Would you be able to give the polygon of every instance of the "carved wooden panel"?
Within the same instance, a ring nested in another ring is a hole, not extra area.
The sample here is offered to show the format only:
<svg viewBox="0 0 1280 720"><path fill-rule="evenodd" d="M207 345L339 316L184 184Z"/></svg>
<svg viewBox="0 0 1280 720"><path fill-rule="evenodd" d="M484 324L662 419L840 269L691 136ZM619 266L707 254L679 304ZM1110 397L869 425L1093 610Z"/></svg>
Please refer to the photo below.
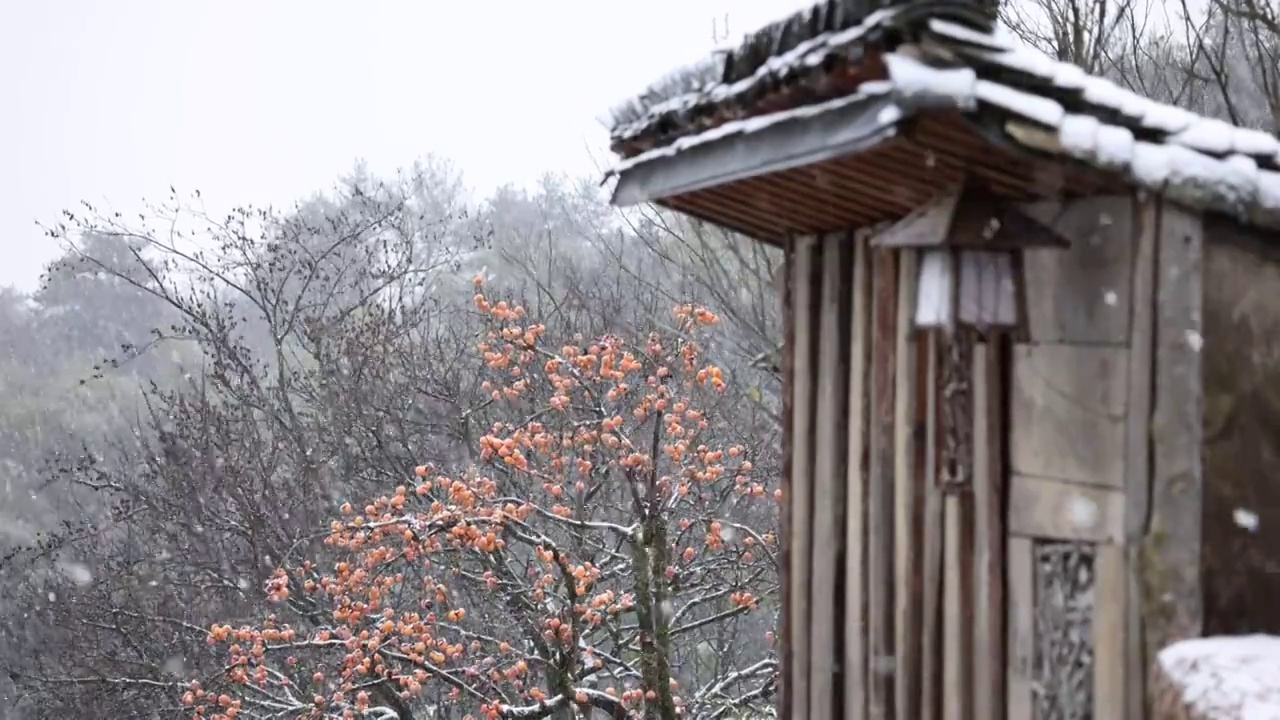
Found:
<svg viewBox="0 0 1280 720"><path fill-rule="evenodd" d="M1035 720L1093 720L1094 660L1093 633L1095 582L1095 549L1091 544L1042 540L1034 543L1036 593L1034 686Z"/></svg>

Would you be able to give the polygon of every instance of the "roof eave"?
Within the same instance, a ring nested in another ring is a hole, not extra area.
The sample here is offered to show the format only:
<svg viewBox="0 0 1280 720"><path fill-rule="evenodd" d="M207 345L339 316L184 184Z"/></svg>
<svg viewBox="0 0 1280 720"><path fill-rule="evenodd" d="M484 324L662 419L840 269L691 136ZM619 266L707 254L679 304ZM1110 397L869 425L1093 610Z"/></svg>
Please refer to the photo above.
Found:
<svg viewBox="0 0 1280 720"><path fill-rule="evenodd" d="M808 111L773 119L755 118L756 126L732 133L721 127L686 139L682 147L660 149L628 161L617 172L617 182L610 202L618 207L656 201L736 181L818 163L844 155L868 150L893 137L903 114L888 93L860 96L821 112Z"/></svg>

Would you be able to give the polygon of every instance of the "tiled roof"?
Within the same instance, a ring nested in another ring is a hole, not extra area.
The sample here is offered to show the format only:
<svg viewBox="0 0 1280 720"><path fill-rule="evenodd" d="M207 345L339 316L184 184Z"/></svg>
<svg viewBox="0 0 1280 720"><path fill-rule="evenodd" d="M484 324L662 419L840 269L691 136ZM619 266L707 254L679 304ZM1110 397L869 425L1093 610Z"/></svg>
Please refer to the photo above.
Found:
<svg viewBox="0 0 1280 720"><path fill-rule="evenodd" d="M741 119L777 105L810 104L848 93L853 85L875 77L883 68L863 67L866 51L879 49L932 18L944 18L991 30L995 21L972 0L918 0L906 3L887 0L824 0L814 6L749 34L737 48L672 72L639 97L615 109L611 138L614 149L625 157L730 120Z"/></svg>
<svg viewBox="0 0 1280 720"><path fill-rule="evenodd" d="M805 88L823 87L813 79L839 67L843 77L856 77L857 84L838 88L848 97L885 94L893 104L880 112L885 123L896 123L924 112L957 111L1011 144L1040 153L1068 158L1119 176L1135 186L1158 192L1189 206L1223 212L1262 226L1280 227L1280 141L1272 134L1238 127L1150 100L1020 44L1008 33L956 10L957 5L915 3L878 10L847 28L820 33L761 63L750 75L649 104L642 113L614 128L614 147L625 159L618 172L730 135L745 135L800 114L817 115L845 102L829 93L785 91L802 81ZM841 64L852 58L860 71ZM792 100L779 109L780 95ZM763 87L775 89L770 97L759 90Z"/></svg>

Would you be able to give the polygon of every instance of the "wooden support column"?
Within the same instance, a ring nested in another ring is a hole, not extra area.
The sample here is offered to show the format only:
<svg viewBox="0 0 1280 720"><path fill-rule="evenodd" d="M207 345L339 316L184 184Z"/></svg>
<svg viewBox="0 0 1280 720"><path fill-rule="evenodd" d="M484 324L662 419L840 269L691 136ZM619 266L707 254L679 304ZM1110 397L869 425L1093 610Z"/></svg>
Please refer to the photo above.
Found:
<svg viewBox="0 0 1280 720"><path fill-rule="evenodd" d="M921 678L920 674L922 602L922 532L924 489L923 463L918 456L924 449L917 440L925 426L922 372L928 367L919 363L918 348L925 348L925 343L914 343L912 330L916 296L917 253L912 248L899 251L897 318L894 340L896 367L894 371L893 499L894 511L894 633L895 704L899 720L919 718Z"/></svg>
<svg viewBox="0 0 1280 720"><path fill-rule="evenodd" d="M809 648L811 655L808 717L814 720L835 720L837 711L835 678L841 660L837 655L841 608L836 606L840 576L839 553L843 544L843 516L847 474L848 372L852 323L849 287L852 250L850 240L844 234L823 239L821 271L817 380L815 388L814 468L810 584Z"/></svg>
<svg viewBox="0 0 1280 720"><path fill-rule="evenodd" d="M871 396L867 524L868 692L868 720L890 720L896 716L894 709L894 515L894 444L895 394L898 279L897 257L894 250L877 248L872 251Z"/></svg>
<svg viewBox="0 0 1280 720"><path fill-rule="evenodd" d="M870 251L865 237L855 237L852 285L852 307L849 388L849 418L845 527L844 670L844 717L857 720L867 717L868 648L867 607L867 485L869 476L867 463L868 397L868 373L871 355L869 327L871 312L871 275L869 265Z"/></svg>
<svg viewBox="0 0 1280 720"><path fill-rule="evenodd" d="M790 589L789 580L792 574L790 556L792 457L794 450L793 416L795 315L794 280L795 244L793 239L788 239L784 248L784 264L780 286L781 313L783 321L784 339L781 362L782 370L782 477L783 497L779 507L782 545L780 549L780 592L783 611L780 615L779 630L780 681L777 702L779 718L791 718L791 687L793 663L790 645L791 624L790 619Z"/></svg>
<svg viewBox="0 0 1280 720"><path fill-rule="evenodd" d="M1104 632L1117 636L1125 654L1121 672L1099 677L1095 691L1099 705L1099 718L1113 717L1142 718L1145 711L1147 665L1145 659L1140 574L1140 552L1149 514L1151 474L1151 424L1154 378L1156 283L1156 247L1159 228L1159 201L1135 199L1133 209L1135 242L1131 284L1131 311L1127 411L1125 433L1125 480L1126 506L1123 568L1123 622L1119 630L1111 626L1116 619L1109 612L1104 621ZM1117 559L1108 557L1104 571L1116 572Z"/></svg>
<svg viewBox="0 0 1280 720"><path fill-rule="evenodd" d="M1201 358L1203 331L1201 323L1203 238L1201 215L1166 201L1159 208L1155 285L1155 331L1154 404L1151 427L1152 475L1148 524L1142 549L1143 616L1145 620L1145 662L1149 665L1160 648L1181 638L1198 636L1202 630L1203 592L1200 577L1203 480L1201 460L1203 421Z"/></svg>
<svg viewBox="0 0 1280 720"><path fill-rule="evenodd" d="M1003 450L1004 434L1001 359L1001 348L997 336L975 346L973 358L974 472L974 504L975 516L974 559L975 579L974 668L973 680L975 691L973 717L977 720L1005 718L1005 582L1004 469Z"/></svg>
<svg viewBox="0 0 1280 720"><path fill-rule="evenodd" d="M818 338L819 291L818 275L820 247L816 238L807 237L795 239L792 259L793 327L791 391L791 435L790 472L784 496L788 498L788 575L786 579L787 635L784 640L788 654L790 718L810 718L810 643L811 611L808 576L811 565L815 432L814 423Z"/></svg>
<svg viewBox="0 0 1280 720"><path fill-rule="evenodd" d="M944 541L944 500L942 491L936 482L939 462L941 399L939 391L938 358L943 342L938 331L927 334L926 351L927 372L925 377L927 426L925 432L925 480L923 489L922 576L922 610L921 671L922 675L921 720L937 720L941 717L943 697L943 645Z"/></svg>

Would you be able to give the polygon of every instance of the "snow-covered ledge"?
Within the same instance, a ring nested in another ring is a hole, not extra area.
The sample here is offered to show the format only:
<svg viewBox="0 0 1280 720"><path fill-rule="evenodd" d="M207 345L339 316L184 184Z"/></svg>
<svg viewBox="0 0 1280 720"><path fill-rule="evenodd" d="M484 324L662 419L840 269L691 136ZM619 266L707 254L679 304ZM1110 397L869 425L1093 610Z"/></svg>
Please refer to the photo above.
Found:
<svg viewBox="0 0 1280 720"><path fill-rule="evenodd" d="M1153 720L1280 720L1280 637L1267 635L1225 636L1183 640L1168 646L1159 652L1156 659Z"/></svg>

